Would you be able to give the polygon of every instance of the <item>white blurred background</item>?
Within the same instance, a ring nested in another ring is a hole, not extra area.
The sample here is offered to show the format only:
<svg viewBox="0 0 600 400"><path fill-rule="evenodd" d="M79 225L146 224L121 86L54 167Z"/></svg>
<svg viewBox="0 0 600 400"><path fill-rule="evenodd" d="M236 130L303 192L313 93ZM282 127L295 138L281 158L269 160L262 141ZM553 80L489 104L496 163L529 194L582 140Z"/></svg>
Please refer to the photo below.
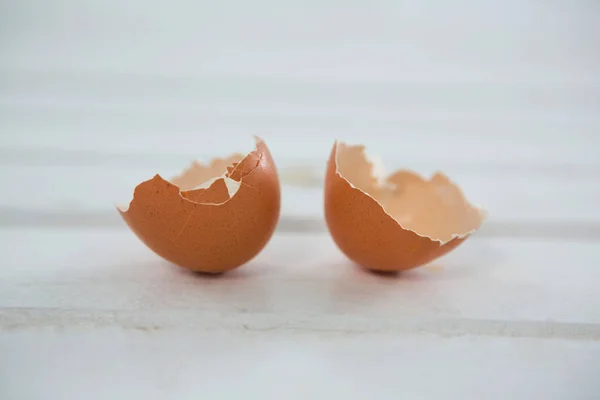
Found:
<svg viewBox="0 0 600 400"><path fill-rule="evenodd" d="M441 2L399 1L214 1L23 0L2 2L0 13L0 164L0 215L4 224L111 224L118 221L111 204L128 200L135 185L157 172L172 175L196 158L205 159L251 148L253 133L263 137L272 150L284 181L284 216L309 220L320 220L322 205L320 183L326 159L335 138L367 145L370 153L379 154L390 169L409 167L427 175L440 168L462 186L471 200L490 211L490 229L510 235L519 232L600 234L600 158L597 151L600 144L600 3L592 0L560 1L467 1Z"/></svg>
<svg viewBox="0 0 600 400"><path fill-rule="evenodd" d="M199 392L207 398L378 398L513 399L598 399L600 360L600 153L600 0L315 1L2 0L0 10L0 399L197 399ZM112 204L129 200L135 185L159 172L169 177L193 160L250 150L254 133L263 137L271 149L283 180L283 213L278 232L252 265L217 279L194 276L166 266L125 228ZM323 230L322 176L335 138L367 145L370 154L379 154L390 170L409 167L427 175L441 169L463 188L470 200L488 210L489 219L469 242L433 265L394 278L363 273L352 267Z"/></svg>

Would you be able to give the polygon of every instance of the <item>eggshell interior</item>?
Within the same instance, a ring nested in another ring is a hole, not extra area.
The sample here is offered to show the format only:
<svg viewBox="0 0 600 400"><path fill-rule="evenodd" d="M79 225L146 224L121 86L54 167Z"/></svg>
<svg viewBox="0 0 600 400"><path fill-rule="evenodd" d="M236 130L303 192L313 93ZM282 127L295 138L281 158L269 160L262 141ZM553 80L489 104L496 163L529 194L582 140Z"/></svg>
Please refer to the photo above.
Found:
<svg viewBox="0 0 600 400"><path fill-rule="evenodd" d="M465 236L478 229L485 218L485 212L469 203L459 187L441 172L437 172L428 180L409 170L399 170L385 178L373 172L383 170L383 168L374 169L374 165L368 158L363 145L351 146L339 141L337 145L337 172L351 184L376 200L391 217L405 229L411 230L421 236L445 243L456 237Z"/></svg>

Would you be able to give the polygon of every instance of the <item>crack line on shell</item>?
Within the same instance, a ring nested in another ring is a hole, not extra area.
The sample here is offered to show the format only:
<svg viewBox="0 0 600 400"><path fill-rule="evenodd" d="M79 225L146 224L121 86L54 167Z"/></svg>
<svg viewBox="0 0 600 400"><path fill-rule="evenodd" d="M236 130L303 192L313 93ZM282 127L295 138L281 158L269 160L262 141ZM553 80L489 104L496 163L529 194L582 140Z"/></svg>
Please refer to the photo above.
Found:
<svg viewBox="0 0 600 400"><path fill-rule="evenodd" d="M262 153L261 155L257 157L256 154L256 150L251 152L238 163L233 167L231 172L227 174L229 177L240 168L242 163L241 161L245 160L248 156L252 156L256 160L256 164L248 171L241 170L241 174L239 182L241 182L242 178L246 176L256 169L258 166L262 158Z"/></svg>
<svg viewBox="0 0 600 400"><path fill-rule="evenodd" d="M171 240L171 242L176 244L175 242L182 234L184 230L187 226L191 220L191 218L195 210L195 206L190 212L188 216L188 217L180 230Z"/></svg>
<svg viewBox="0 0 600 400"><path fill-rule="evenodd" d="M243 178L244 178L252 174L258 168L263 156L261 153L257 158L258 160L256 165L251 170L247 172L243 171L242 170L243 174L238 181L230 177L231 174L228 174L229 178L242 185L249 188L257 189L256 187L242 182ZM225 204L233 199L237 195L237 191L234 196L230 196L227 200L221 203L213 203L197 202L182 196L180 194L185 193L192 191L190 190L187 191L180 191L179 194L183 199L194 204L204 205L219 206ZM245 158L249 155L256 157L253 153L256 153L251 151ZM233 173L238 166L235 166L232 170Z"/></svg>

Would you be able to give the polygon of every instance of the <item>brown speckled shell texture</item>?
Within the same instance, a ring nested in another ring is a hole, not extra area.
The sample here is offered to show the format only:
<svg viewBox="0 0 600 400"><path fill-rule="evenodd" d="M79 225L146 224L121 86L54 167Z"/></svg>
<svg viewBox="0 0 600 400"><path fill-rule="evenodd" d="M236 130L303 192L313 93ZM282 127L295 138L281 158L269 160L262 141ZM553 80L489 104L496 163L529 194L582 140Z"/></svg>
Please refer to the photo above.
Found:
<svg viewBox="0 0 600 400"><path fill-rule="evenodd" d="M372 174L372 165L364 155L364 146L349 146L341 142L335 142L331 152L326 171L324 212L329 231L338 247L349 259L368 269L380 271L399 271L414 268L430 262L452 250L465 241L470 234L480 227L485 217L485 213L467 202L459 188L440 172L436 174L428 181L409 171L398 171L380 183Z"/></svg>
<svg viewBox="0 0 600 400"><path fill-rule="evenodd" d="M136 187L128 209L119 211L124 220L142 242L157 254L172 263L189 270L210 273L219 273L242 266L256 256L265 246L274 232L280 213L280 184L275 164L265 143L256 137L256 149L245 156L234 155L226 159L216 159L208 166L195 163L181 175L169 181L158 175ZM237 191L231 197L224 179L231 179L239 184ZM211 179L215 180L206 188L196 188Z"/></svg>

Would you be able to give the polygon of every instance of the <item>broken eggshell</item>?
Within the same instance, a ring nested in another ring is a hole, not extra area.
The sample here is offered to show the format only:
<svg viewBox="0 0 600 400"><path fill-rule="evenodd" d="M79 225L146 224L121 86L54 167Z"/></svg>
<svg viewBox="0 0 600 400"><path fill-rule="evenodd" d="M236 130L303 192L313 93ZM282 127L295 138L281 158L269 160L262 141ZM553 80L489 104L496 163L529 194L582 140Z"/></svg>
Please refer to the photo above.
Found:
<svg viewBox="0 0 600 400"><path fill-rule="evenodd" d="M245 156L236 154L224 159L215 159L207 166L195 163L180 175L168 181L157 174L151 179L140 184L135 188L134 196L127 209L118 209L123 219L143 243L158 255L176 265L194 271L210 273L220 273L239 267L255 257L265 246L274 232L280 214L280 186L276 167L267 146L260 138L256 138L256 149Z"/></svg>
<svg viewBox="0 0 600 400"><path fill-rule="evenodd" d="M374 176L374 164L367 159L364 146L350 146L336 140L330 155L325 180L325 217L329 231L336 244L349 259L368 269L380 271L399 271L414 268L430 262L454 249L480 227L485 217L484 211L469 204L459 188L441 173L436 173L429 181L410 171L400 170L386 178Z"/></svg>

